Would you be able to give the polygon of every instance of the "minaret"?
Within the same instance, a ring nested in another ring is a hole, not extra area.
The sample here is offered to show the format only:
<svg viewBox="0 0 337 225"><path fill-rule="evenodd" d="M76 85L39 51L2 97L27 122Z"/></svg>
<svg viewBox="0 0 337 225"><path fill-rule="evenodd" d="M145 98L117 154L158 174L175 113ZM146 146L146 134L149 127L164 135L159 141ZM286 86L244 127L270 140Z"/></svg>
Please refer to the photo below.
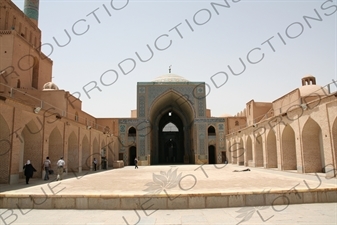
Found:
<svg viewBox="0 0 337 225"><path fill-rule="evenodd" d="M39 0L25 0L24 5L24 14L29 18L30 18L33 23L37 26L38 26L38 22L39 6Z"/></svg>

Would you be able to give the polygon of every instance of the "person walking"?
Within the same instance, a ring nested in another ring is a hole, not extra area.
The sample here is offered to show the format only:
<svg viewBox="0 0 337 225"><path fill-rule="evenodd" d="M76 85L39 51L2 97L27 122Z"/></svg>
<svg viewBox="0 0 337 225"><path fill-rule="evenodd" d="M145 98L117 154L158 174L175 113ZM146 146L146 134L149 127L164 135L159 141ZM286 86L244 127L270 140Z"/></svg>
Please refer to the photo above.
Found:
<svg viewBox="0 0 337 225"><path fill-rule="evenodd" d="M65 165L65 160L64 162L63 157L62 157L58 160L57 164L57 168L58 172L57 179L55 180L59 181L57 180L62 180L63 176L64 169Z"/></svg>
<svg viewBox="0 0 337 225"><path fill-rule="evenodd" d="M138 169L138 161L137 156L134 160L135 165L135 169Z"/></svg>
<svg viewBox="0 0 337 225"><path fill-rule="evenodd" d="M94 171L96 171L97 167L97 161L95 157L93 160Z"/></svg>
<svg viewBox="0 0 337 225"><path fill-rule="evenodd" d="M50 162L49 157L46 157L46 159L44 163L45 173L44 180L49 180L49 172L51 165L51 160Z"/></svg>
<svg viewBox="0 0 337 225"><path fill-rule="evenodd" d="M27 160L27 163L23 166L24 172L24 174L26 178L26 184L29 184L29 179L32 178L33 174L33 172L36 172L36 170L32 165L30 161L31 160Z"/></svg>

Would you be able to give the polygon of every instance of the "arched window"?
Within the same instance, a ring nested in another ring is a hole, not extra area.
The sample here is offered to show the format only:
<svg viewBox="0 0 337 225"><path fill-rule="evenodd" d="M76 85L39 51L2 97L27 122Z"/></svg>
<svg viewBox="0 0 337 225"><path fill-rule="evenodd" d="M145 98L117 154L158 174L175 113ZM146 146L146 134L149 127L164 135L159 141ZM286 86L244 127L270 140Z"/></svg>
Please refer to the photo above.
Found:
<svg viewBox="0 0 337 225"><path fill-rule="evenodd" d="M36 89L38 89L39 73L39 62L37 58L35 56L34 58L34 64L32 74L32 87Z"/></svg>
<svg viewBox="0 0 337 225"><path fill-rule="evenodd" d="M19 78L17 81L17 88L20 88L21 86L21 82Z"/></svg>
<svg viewBox="0 0 337 225"><path fill-rule="evenodd" d="M166 124L164 127L162 131L165 132L178 132L179 130L176 125L170 122L171 123Z"/></svg>
<svg viewBox="0 0 337 225"><path fill-rule="evenodd" d="M76 121L80 120L79 119L77 111L75 114L75 119L74 117L75 121Z"/></svg>
<svg viewBox="0 0 337 225"><path fill-rule="evenodd" d="M134 127L130 127L128 131L128 136L136 136L136 129Z"/></svg>
<svg viewBox="0 0 337 225"><path fill-rule="evenodd" d="M235 121L235 126L239 126L239 121Z"/></svg>
<svg viewBox="0 0 337 225"><path fill-rule="evenodd" d="M214 127L212 126L211 125L208 129L208 135L216 135L216 132Z"/></svg>

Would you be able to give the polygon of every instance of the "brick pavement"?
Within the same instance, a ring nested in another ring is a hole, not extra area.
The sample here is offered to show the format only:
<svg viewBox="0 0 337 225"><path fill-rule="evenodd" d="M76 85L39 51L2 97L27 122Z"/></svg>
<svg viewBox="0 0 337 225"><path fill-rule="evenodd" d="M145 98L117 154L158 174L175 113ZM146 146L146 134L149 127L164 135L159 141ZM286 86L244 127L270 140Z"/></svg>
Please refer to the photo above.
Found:
<svg viewBox="0 0 337 225"><path fill-rule="evenodd" d="M145 208L157 209L161 210L217 208L254 207L263 206L276 207L280 205L311 203L322 203L337 202L336 192L337 188L336 178L326 179L324 174L302 174L259 168L252 168L247 172L232 172L236 170L240 171L248 167L229 165L205 165L143 166L136 170L132 167L95 172L77 174L68 172L64 180L57 182L52 180L48 182L38 179L33 179L27 186L22 179L18 185L0 185L0 207L7 209L69 209L122 209L129 210L136 209L141 211Z"/></svg>

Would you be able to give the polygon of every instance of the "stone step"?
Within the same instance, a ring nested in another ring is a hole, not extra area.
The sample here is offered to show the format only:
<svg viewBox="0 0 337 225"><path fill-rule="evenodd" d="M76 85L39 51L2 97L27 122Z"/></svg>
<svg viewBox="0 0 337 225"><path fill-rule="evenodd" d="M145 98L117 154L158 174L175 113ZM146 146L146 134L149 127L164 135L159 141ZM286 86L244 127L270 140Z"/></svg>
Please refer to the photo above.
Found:
<svg viewBox="0 0 337 225"><path fill-rule="evenodd" d="M139 170L131 166L112 170L77 173L67 173L62 181L55 181L55 175L50 177L51 181L44 181L36 178L31 180L27 186L22 179L17 185L0 185L0 208L15 209L103 209L122 210L188 209L239 207L249 206L254 207L270 206L277 208L292 204L337 202L337 178L326 179L325 174L301 174L273 169L251 168L247 172L245 167L236 165L167 165L163 166L139 166Z"/></svg>
<svg viewBox="0 0 337 225"><path fill-rule="evenodd" d="M214 208L239 207L250 206L254 207L263 206L271 206L275 208L279 205L287 206L291 204L318 203L324 203L337 202L337 188L328 188L324 189L310 190L304 189L271 191L263 193L246 192L228 193L209 193L187 194L170 194L165 191L165 193L156 195L124 195L97 195L93 194L81 195L49 195L33 194L29 195L23 194L13 194L8 196L1 194L0 204L1 208L14 209L102 209L119 210L123 209L128 210L146 210L169 209L191 209Z"/></svg>

